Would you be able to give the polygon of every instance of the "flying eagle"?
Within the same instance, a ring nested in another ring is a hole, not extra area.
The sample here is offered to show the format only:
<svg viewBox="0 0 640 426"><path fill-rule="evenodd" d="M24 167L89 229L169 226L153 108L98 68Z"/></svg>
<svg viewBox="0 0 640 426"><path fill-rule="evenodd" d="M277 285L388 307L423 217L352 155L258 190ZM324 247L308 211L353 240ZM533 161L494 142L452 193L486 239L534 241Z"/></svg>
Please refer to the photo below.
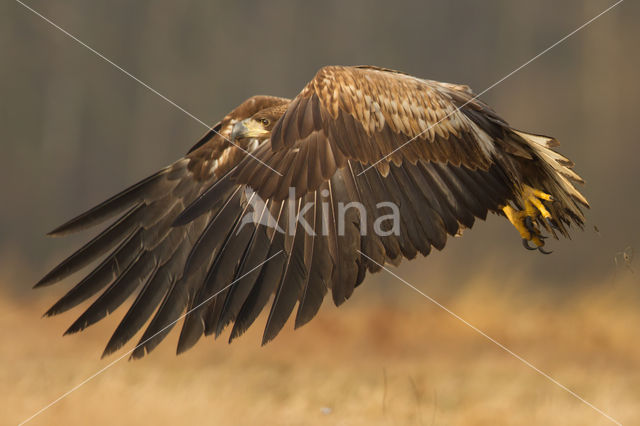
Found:
<svg viewBox="0 0 640 426"><path fill-rule="evenodd" d="M138 293L104 350L103 356L118 350L150 321L131 357L139 358L159 345L179 318L185 314L177 350L178 354L192 346L204 335L218 334L231 325L230 341L244 333L273 297L263 337L263 344L277 336L297 304L295 328L314 318L328 290L337 306L347 300L369 272L444 247L448 236L456 236L491 212L504 216L515 226L527 248L544 251L544 234L568 236L569 225L584 226L582 207L589 204L573 185L584 181L572 170L573 163L553 149L559 144L553 138L515 130L466 86L421 79L400 72L371 66L324 66L293 100L268 96L255 96L244 101L204 135L183 158L55 229L48 235L61 236L95 226L117 216L105 230L59 264L35 285L41 287L55 283L100 259L100 263L45 313L49 316L62 313L101 293L64 334L78 332L107 316L130 297ZM371 219L382 202L396 207L397 222L376 230ZM361 208L343 208L350 203Z"/></svg>

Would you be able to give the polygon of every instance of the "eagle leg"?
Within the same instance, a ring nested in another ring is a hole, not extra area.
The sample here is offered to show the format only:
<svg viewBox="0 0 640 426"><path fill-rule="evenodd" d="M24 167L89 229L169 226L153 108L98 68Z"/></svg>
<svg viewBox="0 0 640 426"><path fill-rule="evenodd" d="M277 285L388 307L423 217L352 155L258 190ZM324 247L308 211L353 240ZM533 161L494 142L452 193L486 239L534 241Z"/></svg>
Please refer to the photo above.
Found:
<svg viewBox="0 0 640 426"><path fill-rule="evenodd" d="M526 185L523 185L521 196L524 204L524 210L519 211L508 205L501 208L503 213L521 235L524 247L530 250L538 249L542 254L550 254L551 252L544 249L544 240L546 237L541 233L534 220L541 216L550 227L557 228L554 220L542 201L553 201L552 195ZM530 246L528 242L532 242L535 246Z"/></svg>

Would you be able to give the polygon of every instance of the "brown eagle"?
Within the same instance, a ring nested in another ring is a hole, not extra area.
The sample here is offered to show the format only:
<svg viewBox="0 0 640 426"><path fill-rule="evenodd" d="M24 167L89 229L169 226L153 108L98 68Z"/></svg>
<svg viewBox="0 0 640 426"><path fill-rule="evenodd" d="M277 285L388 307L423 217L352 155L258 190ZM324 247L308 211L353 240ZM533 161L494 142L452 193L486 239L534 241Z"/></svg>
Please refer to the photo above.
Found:
<svg viewBox="0 0 640 426"><path fill-rule="evenodd" d="M455 236L491 212L505 216L519 232L527 248L544 251L544 234L567 236L571 223L583 227L584 217L580 207L589 205L573 184L582 180L572 169L572 162L552 149L559 144L553 138L514 130L466 86L421 79L396 71L370 66L326 66L321 69L294 100L257 95L240 104L204 135L183 158L55 229L49 235L60 236L95 226L117 216L105 230L55 267L35 287L56 283L98 259L100 263L45 313L55 316L101 293L65 333L75 333L104 318L136 293L135 299L105 348L103 356L118 350L150 321L131 357L137 358L157 347L180 317L185 316L177 348L178 354L194 345L202 335L219 334L231 324L230 341L248 329L273 296L263 338L265 344L277 335L297 305L295 328L307 323L316 313L329 289L336 306L346 301L368 272L378 272L385 263L395 264L444 247L448 236ZM386 210L384 226L371 222L381 204L394 207Z"/></svg>

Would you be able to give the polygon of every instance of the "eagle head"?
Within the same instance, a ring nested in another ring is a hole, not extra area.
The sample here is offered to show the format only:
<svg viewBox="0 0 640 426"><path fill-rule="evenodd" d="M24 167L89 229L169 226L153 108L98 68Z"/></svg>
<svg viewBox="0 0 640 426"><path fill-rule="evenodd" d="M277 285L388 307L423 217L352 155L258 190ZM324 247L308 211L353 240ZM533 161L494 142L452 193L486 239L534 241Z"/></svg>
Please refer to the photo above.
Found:
<svg viewBox="0 0 640 426"><path fill-rule="evenodd" d="M271 132L275 124L282 115L286 109L279 105L264 109L256 113L252 116L246 119L236 122L232 128L231 137L231 141L237 141L245 139L256 139L260 141L264 140L270 137Z"/></svg>

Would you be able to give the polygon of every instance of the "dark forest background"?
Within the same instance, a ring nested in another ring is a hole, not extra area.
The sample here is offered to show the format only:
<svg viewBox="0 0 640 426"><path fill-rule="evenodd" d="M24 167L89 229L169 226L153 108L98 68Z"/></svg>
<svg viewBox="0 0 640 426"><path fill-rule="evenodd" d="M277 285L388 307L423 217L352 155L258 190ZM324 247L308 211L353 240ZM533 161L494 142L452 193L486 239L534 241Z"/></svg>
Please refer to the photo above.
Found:
<svg viewBox="0 0 640 426"><path fill-rule="evenodd" d="M253 93L294 97L320 66L328 64L369 64L398 69L420 77L467 84L479 93L613 3L608 1L439 1L418 2L386 1L263 2L165 1L29 1L31 6L205 122L212 123ZM35 280L87 237L47 240L44 234L62 222L183 155L205 130L201 125L12 0L0 3L0 282L14 294L24 294ZM628 0L481 97L516 128L555 136L562 142L561 151L576 162L578 171L587 181L584 192L592 204L585 232L574 232L572 241L551 242L552 257L522 250L518 235L507 222L494 216L449 243L444 252L403 265L400 274L428 287L455 289L480 271L498 286L505 274L531 275L530 285L564 289L604 282L615 273L614 257L628 247L640 246L638 189L640 144L637 137L640 57L638 53L640 4ZM400 288L382 276L370 280L383 288Z"/></svg>

